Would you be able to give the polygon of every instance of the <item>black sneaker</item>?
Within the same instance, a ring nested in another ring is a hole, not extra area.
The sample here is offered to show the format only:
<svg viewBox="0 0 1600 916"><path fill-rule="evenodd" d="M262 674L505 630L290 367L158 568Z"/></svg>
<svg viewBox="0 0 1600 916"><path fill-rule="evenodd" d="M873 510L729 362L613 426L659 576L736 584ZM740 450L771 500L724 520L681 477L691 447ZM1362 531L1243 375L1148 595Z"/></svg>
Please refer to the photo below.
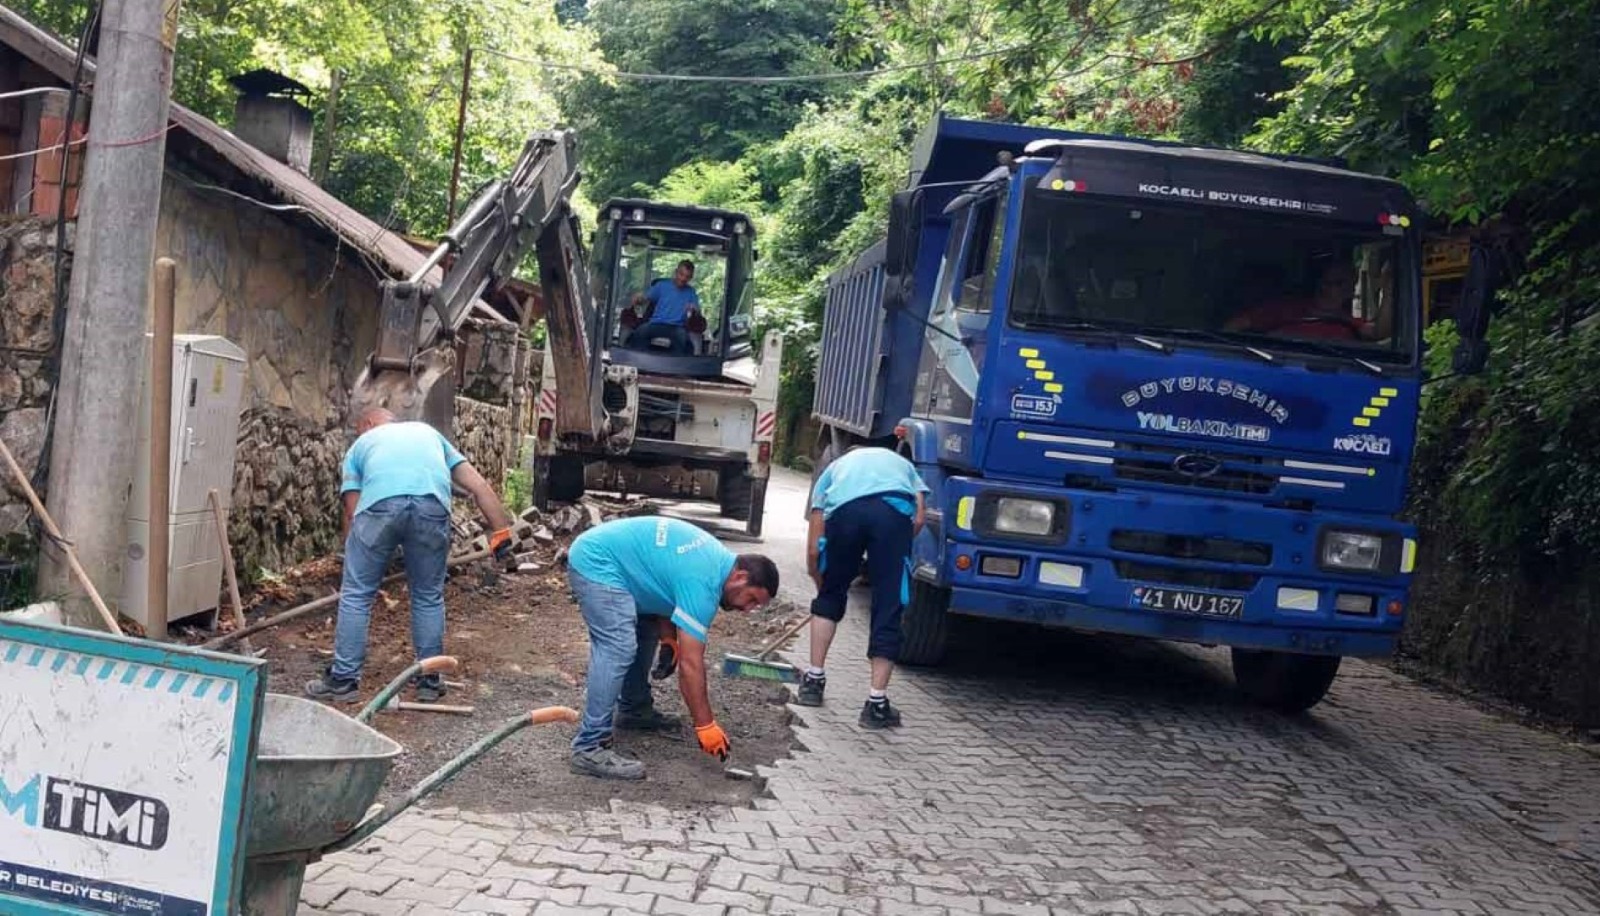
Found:
<svg viewBox="0 0 1600 916"><path fill-rule="evenodd" d="M653 707L641 712L619 711L614 720L614 725L617 730L639 732L666 733L681 732L683 723L680 717L662 713Z"/></svg>
<svg viewBox="0 0 1600 916"><path fill-rule="evenodd" d="M798 686L796 704L815 708L823 705L823 698L826 685L826 676L813 676L809 671L803 673Z"/></svg>
<svg viewBox="0 0 1600 916"><path fill-rule="evenodd" d="M447 691L440 673L432 673L418 676L413 679L416 702L433 703L443 698Z"/></svg>
<svg viewBox="0 0 1600 916"><path fill-rule="evenodd" d="M305 694L313 699L341 703L350 703L359 700L359 680L334 678L329 670L321 677L305 684Z"/></svg>
<svg viewBox="0 0 1600 916"><path fill-rule="evenodd" d="M622 756L609 748L603 746L594 750L572 751L569 765L572 772L608 779L631 780L640 780L645 778L645 768L642 762Z"/></svg>
<svg viewBox="0 0 1600 916"><path fill-rule="evenodd" d="M858 722L862 727L870 729L878 729L900 727L902 723L899 711L893 708L886 698L881 701L874 701L870 699L865 703Z"/></svg>

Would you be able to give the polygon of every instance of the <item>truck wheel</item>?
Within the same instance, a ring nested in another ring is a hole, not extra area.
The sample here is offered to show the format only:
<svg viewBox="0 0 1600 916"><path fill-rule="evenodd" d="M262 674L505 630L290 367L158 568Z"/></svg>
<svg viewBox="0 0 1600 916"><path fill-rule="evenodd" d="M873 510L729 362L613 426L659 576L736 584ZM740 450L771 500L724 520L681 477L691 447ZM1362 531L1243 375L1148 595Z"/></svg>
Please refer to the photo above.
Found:
<svg viewBox="0 0 1600 916"><path fill-rule="evenodd" d="M581 499L585 492L584 471L584 463L580 457L569 455L557 455L549 459L546 486L547 493L546 502L574 503Z"/></svg>
<svg viewBox="0 0 1600 916"><path fill-rule="evenodd" d="M761 537L764 514L764 506L768 481L764 478L753 481L747 523L747 533L752 537Z"/></svg>
<svg viewBox="0 0 1600 916"><path fill-rule="evenodd" d="M903 613L901 624L901 642L899 663L911 666L935 666L942 662L947 647L950 625L950 591L912 578L910 586L910 601Z"/></svg>
<svg viewBox="0 0 1600 916"><path fill-rule="evenodd" d="M725 465L718 475L718 498L720 513L723 517L741 521L749 520L752 512L753 481L744 465Z"/></svg>
<svg viewBox="0 0 1600 916"><path fill-rule="evenodd" d="M1284 713L1298 713L1306 711L1323 699L1335 678L1341 662L1340 656L1314 655L1274 651L1233 648L1232 653L1232 666L1237 686L1251 702Z"/></svg>

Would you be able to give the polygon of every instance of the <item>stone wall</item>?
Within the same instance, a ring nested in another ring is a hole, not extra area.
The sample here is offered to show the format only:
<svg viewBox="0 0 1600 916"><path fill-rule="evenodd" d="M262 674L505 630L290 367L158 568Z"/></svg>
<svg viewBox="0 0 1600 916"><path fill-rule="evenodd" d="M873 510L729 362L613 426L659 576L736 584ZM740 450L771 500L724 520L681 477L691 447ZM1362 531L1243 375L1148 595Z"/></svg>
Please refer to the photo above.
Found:
<svg viewBox="0 0 1600 916"><path fill-rule="evenodd" d="M510 408L458 396L456 400L455 445L491 484L498 487L503 480L507 464L506 459L511 438L511 413Z"/></svg>
<svg viewBox="0 0 1600 916"><path fill-rule="evenodd" d="M45 422L52 386L44 364L53 339L55 224L34 218L0 217L0 349L0 437L25 471L31 474L39 458L45 434ZM25 531L29 511L23 495L6 473L0 492L0 538ZM74 229L69 223L67 237L68 267Z"/></svg>
<svg viewBox="0 0 1600 916"><path fill-rule="evenodd" d="M229 528L239 574L247 580L263 569L276 570L337 549L340 526L339 501L340 463L351 437L347 419L348 392L376 338L379 293L377 276L352 247L301 222L203 187L170 171L163 192L157 242L158 254L174 258L178 265L176 326L180 332L221 334L244 349L247 360Z"/></svg>

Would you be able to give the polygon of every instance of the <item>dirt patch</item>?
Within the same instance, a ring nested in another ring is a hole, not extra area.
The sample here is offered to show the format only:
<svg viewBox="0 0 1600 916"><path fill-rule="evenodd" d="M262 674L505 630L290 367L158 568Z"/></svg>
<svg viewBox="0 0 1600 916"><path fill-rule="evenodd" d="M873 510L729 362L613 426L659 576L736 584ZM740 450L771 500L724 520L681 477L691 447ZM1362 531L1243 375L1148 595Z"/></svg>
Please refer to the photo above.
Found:
<svg viewBox="0 0 1600 916"><path fill-rule="evenodd" d="M382 712L373 725L406 748L379 800L393 799L505 721L540 706L562 705L581 710L588 657L587 633L551 546L536 558L541 571L504 575L479 562L454 570L446 589L446 652L463 663L443 703L475 706L473 716L409 711ZM687 809L746 803L759 789L759 782L728 779L723 764L701 752L689 727L678 737L617 734L617 748L644 761L649 777L633 784L572 775L566 763L574 725L558 724L526 728L465 769L427 802L484 812L605 808L613 798ZM734 753L728 764L752 769L788 754L792 742L784 687L772 682L721 677L720 664L724 652L751 652L773 639L802 612L792 605L778 603L753 615L725 610L717 615L708 652L711 700L717 719L728 732ZM254 646L269 663L269 691L299 695L307 681L319 676L331 658L334 618L330 613L308 617L252 637ZM405 588L387 588L374 605L362 692L363 703L413 661ZM264 616L337 589L337 561L317 561L264 588L252 616ZM686 716L675 677L653 685L658 709ZM342 708L352 716L360 705Z"/></svg>

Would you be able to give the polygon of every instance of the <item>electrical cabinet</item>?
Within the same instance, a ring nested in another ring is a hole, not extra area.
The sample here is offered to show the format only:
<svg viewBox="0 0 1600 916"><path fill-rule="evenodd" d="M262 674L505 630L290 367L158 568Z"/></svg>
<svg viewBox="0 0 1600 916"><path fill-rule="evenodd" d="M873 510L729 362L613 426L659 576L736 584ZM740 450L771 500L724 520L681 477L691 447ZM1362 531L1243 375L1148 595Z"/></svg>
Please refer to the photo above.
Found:
<svg viewBox="0 0 1600 916"><path fill-rule="evenodd" d="M171 403L169 582L167 621L174 622L218 608L222 580L222 550L208 496L214 489L225 516L231 505L240 408L246 366L244 350L224 338L210 335L175 335L174 344ZM127 519L129 541L121 611L142 625L148 624L150 445L150 387L147 372L140 407L138 455ZM146 366L152 335L145 335Z"/></svg>

